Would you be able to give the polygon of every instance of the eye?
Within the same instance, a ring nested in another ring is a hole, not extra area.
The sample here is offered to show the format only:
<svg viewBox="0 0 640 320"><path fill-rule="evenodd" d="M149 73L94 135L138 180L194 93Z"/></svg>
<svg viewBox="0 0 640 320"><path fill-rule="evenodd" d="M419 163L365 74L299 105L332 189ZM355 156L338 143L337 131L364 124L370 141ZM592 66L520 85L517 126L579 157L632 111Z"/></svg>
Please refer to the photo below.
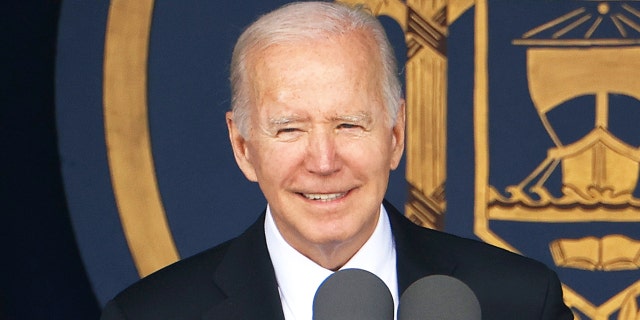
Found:
<svg viewBox="0 0 640 320"><path fill-rule="evenodd" d="M336 128L337 133L341 133L352 136L360 136L364 134L367 130L363 125L355 123L350 122L346 122L344 123L340 123Z"/></svg>
<svg viewBox="0 0 640 320"><path fill-rule="evenodd" d="M284 128L281 128L277 130L276 137L281 140L288 141L293 140L300 136L301 135L303 131L299 128L295 127L288 127Z"/></svg>
<svg viewBox="0 0 640 320"><path fill-rule="evenodd" d="M278 130L277 134L281 134L292 133L300 130L297 128L283 128Z"/></svg>
<svg viewBox="0 0 640 320"><path fill-rule="evenodd" d="M361 126L355 124L349 123L343 123L339 125L338 124L338 129L354 129L361 128Z"/></svg>

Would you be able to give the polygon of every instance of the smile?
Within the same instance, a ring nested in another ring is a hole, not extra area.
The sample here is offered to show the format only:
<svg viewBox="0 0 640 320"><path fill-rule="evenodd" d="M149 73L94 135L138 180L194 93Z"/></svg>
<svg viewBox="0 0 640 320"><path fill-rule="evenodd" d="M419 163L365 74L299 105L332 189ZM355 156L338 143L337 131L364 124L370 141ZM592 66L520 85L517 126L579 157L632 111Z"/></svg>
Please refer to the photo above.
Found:
<svg viewBox="0 0 640 320"><path fill-rule="evenodd" d="M344 196L348 193L344 192L342 193L322 194L318 194L302 193L302 195L306 198L311 200L324 201L330 201L339 199L344 197Z"/></svg>

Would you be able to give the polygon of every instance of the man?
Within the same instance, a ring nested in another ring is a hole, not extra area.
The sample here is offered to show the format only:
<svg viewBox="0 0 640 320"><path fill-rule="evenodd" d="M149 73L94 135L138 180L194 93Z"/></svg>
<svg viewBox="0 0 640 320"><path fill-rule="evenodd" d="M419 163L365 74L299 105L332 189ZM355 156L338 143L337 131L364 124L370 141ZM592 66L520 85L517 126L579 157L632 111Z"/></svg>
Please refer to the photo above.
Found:
<svg viewBox="0 0 640 320"><path fill-rule="evenodd" d="M571 311L563 304L560 284L554 273L540 263L487 245L415 226L384 200L390 171L398 166L404 147L404 105L392 50L378 21L363 10L326 2L305 2L288 5L260 18L241 35L234 50L231 69L232 107L226 118L235 158L246 178L258 183L268 202L264 215L241 236L193 257L181 261L143 279L114 298L105 309L102 319L311 319L313 296L321 282L334 271L347 268L365 269L377 275L390 288L396 308L402 292L417 279L434 274L450 275L464 281L478 297L484 319L572 319Z"/></svg>

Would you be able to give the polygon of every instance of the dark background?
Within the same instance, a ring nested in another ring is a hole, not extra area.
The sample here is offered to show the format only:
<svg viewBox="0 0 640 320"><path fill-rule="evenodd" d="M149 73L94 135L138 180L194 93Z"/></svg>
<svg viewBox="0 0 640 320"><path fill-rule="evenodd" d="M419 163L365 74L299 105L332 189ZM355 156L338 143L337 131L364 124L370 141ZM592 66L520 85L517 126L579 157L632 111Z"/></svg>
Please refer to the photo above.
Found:
<svg viewBox="0 0 640 320"><path fill-rule="evenodd" d="M0 34L2 38L0 71L2 84L0 88L0 150L2 166L0 178L3 220L1 224L2 243L0 305L0 319L98 319L100 311L82 264L71 227L60 174L55 121L54 94L54 71L57 25L61 1L49 0L10 0L0 3Z"/></svg>

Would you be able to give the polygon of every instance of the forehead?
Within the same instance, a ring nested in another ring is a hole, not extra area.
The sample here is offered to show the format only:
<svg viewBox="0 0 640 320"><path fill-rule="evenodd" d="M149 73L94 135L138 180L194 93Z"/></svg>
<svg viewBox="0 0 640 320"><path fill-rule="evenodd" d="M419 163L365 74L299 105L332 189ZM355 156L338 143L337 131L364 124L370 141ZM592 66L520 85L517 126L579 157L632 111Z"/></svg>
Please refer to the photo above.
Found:
<svg viewBox="0 0 640 320"><path fill-rule="evenodd" d="M346 98L350 94L355 98L359 94L366 94L374 99L379 99L380 91L381 70L379 54L375 49L375 45L370 37L363 36L363 32L353 32L345 34L336 35L304 41L286 42L272 45L264 49L255 52L248 58L248 84L251 91L251 99L254 105L259 105L267 98L281 100L303 99L308 95L317 95L323 98Z"/></svg>
<svg viewBox="0 0 640 320"><path fill-rule="evenodd" d="M306 70L310 69L313 64L324 64L324 68L331 68L334 72L338 67L346 70L362 72L373 72L380 68L380 58L373 38L369 31L355 30L340 34L331 34L323 33L307 37L283 38L268 44L270 39L264 39L263 43L258 45L249 51L247 57L248 75L250 80L259 81L261 76L276 77L283 77L290 73L301 69Z"/></svg>

